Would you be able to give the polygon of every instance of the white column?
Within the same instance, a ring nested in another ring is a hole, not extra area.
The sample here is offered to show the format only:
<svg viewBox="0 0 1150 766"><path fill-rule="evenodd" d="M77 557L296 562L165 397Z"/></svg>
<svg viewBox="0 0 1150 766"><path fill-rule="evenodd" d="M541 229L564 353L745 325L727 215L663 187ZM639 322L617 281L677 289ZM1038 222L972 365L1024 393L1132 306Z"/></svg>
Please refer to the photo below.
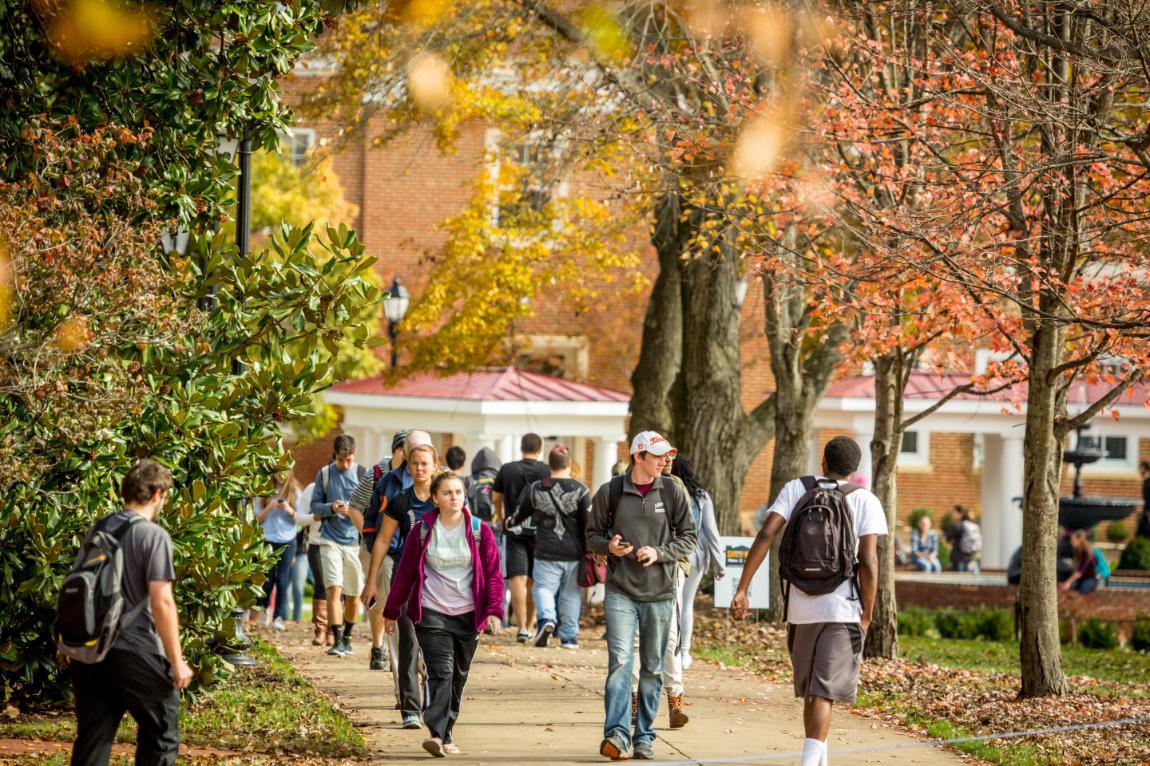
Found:
<svg viewBox="0 0 1150 766"><path fill-rule="evenodd" d="M856 473L865 479L867 489L873 489L873 464L871 452L871 442L873 439L873 429L862 429L856 430L854 438L860 448L861 456L859 467ZM821 454L819 458L821 464Z"/></svg>
<svg viewBox="0 0 1150 766"><path fill-rule="evenodd" d="M372 426L367 428L365 451L362 462L365 465L373 465L386 458L390 457L391 434L379 426Z"/></svg>
<svg viewBox="0 0 1150 766"><path fill-rule="evenodd" d="M807 473L811 475L815 475L821 472L821 461L822 457L821 450L821 430L816 428L812 428L808 459Z"/></svg>
<svg viewBox="0 0 1150 766"><path fill-rule="evenodd" d="M497 443L496 451L500 459L504 463L508 463L515 460L519 457L516 453L517 439L513 433L500 437Z"/></svg>
<svg viewBox="0 0 1150 766"><path fill-rule="evenodd" d="M1023 435L1005 435L985 434L984 439L984 453L982 473L982 510L981 521L983 541L982 566L986 568L1005 568L1014 552L1022 544L1022 512L1015 499L1023 494Z"/></svg>
<svg viewBox="0 0 1150 766"><path fill-rule="evenodd" d="M470 472L470 464L480 450L485 447L494 448L495 443L495 439L486 434L455 434L456 442L465 450L467 457L467 468Z"/></svg>
<svg viewBox="0 0 1150 766"><path fill-rule="evenodd" d="M611 479L611 471L618 459L618 444L620 440L599 438L595 442L594 465L594 472L589 487L593 494L599 487Z"/></svg>

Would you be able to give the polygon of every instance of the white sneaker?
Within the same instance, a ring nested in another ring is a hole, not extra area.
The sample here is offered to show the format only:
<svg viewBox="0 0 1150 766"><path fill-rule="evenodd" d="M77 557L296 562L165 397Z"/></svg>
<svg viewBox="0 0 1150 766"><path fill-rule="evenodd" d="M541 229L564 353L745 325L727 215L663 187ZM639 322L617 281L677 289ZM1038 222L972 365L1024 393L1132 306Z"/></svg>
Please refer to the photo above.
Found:
<svg viewBox="0 0 1150 766"><path fill-rule="evenodd" d="M275 618L271 625L272 629L276 631L283 631L287 628L281 618Z"/></svg>
<svg viewBox="0 0 1150 766"><path fill-rule="evenodd" d="M688 670L693 662L693 657L689 654L684 654L682 658L682 664L683 670Z"/></svg>

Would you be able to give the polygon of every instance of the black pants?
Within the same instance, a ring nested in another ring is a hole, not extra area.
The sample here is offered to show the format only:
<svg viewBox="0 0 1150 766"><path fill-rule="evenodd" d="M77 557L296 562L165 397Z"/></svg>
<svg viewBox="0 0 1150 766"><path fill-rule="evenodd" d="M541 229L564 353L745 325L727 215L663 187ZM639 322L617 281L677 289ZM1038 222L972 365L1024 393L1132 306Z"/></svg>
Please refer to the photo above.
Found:
<svg viewBox="0 0 1150 766"><path fill-rule="evenodd" d="M309 567L313 581L313 589L314 599L321 600L326 600L326 588L323 580L322 569L320 558L320 546L317 544L309 544L307 547L307 556Z"/></svg>
<svg viewBox="0 0 1150 766"><path fill-rule="evenodd" d="M419 666L420 660L420 644L417 638L415 625L406 615L402 615L397 622L399 655L397 666L400 708L403 715L419 715L422 710Z"/></svg>
<svg viewBox="0 0 1150 766"><path fill-rule="evenodd" d="M101 663L93 664L72 663L71 668L78 728L71 760L72 766L103 766L108 764L116 733L125 711L139 724L135 762L139 766L171 765L176 762L179 741L178 724L180 701L179 692L174 686L168 662L163 656L112 649Z"/></svg>
<svg viewBox="0 0 1150 766"><path fill-rule="evenodd" d="M429 688L428 705L423 719L432 737L438 737L446 743L452 741L452 729L459 715L462 696L478 641L474 612L456 616L451 616L423 608L421 622L415 627L427 669Z"/></svg>

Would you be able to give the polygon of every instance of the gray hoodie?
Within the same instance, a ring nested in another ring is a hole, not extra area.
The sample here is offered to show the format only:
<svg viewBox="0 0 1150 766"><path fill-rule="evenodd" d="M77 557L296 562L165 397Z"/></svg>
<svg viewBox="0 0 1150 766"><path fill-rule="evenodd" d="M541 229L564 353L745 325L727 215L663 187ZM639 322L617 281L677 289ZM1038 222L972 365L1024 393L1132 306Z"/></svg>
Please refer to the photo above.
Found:
<svg viewBox="0 0 1150 766"><path fill-rule="evenodd" d="M486 470L497 472L502 464L500 460L494 451L487 447L482 447L475 455L471 463L471 475L475 479L481 471Z"/></svg>
<svg viewBox="0 0 1150 766"><path fill-rule="evenodd" d="M595 495L586 534L588 551L608 556L607 591L622 594L635 601L644 602L660 601L674 597L674 570L679 560L690 556L697 544L697 534L686 492L679 482L658 477L645 498L636 490L629 471L625 476L623 492L616 510L613 528L608 528L610 488L609 482L601 486ZM635 548L628 556L622 558L610 555L607 545L616 533ZM637 550L646 546L654 547L658 554L657 562L645 568L636 558Z"/></svg>

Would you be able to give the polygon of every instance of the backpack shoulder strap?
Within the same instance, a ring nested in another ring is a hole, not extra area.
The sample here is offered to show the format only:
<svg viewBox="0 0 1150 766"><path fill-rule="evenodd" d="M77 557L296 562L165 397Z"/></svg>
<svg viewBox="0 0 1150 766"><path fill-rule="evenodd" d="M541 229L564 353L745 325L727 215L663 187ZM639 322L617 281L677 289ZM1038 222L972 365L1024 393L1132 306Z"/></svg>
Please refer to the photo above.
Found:
<svg viewBox="0 0 1150 766"><path fill-rule="evenodd" d="M818 486L818 481L816 477L812 475L802 476L800 479L806 492L808 492L814 489Z"/></svg>
<svg viewBox="0 0 1150 766"><path fill-rule="evenodd" d="M420 528L419 533L421 546L426 545L427 539L430 533L430 530L426 524L421 520L420 520L419 524Z"/></svg>
<svg viewBox="0 0 1150 766"><path fill-rule="evenodd" d="M844 496L848 496L853 493L863 488L859 486L849 482L839 486L839 490Z"/></svg>
<svg viewBox="0 0 1150 766"><path fill-rule="evenodd" d="M624 486L625 475L612 478L609 483L608 514L608 530L611 530L614 526L617 509L622 497Z"/></svg>
<svg viewBox="0 0 1150 766"><path fill-rule="evenodd" d="M330 500L327 496L330 482L330 463L321 469L321 483L324 493L325 501Z"/></svg>
<svg viewBox="0 0 1150 766"><path fill-rule="evenodd" d="M473 535L478 543L481 537L482 521L473 515L471 517L471 527Z"/></svg>

